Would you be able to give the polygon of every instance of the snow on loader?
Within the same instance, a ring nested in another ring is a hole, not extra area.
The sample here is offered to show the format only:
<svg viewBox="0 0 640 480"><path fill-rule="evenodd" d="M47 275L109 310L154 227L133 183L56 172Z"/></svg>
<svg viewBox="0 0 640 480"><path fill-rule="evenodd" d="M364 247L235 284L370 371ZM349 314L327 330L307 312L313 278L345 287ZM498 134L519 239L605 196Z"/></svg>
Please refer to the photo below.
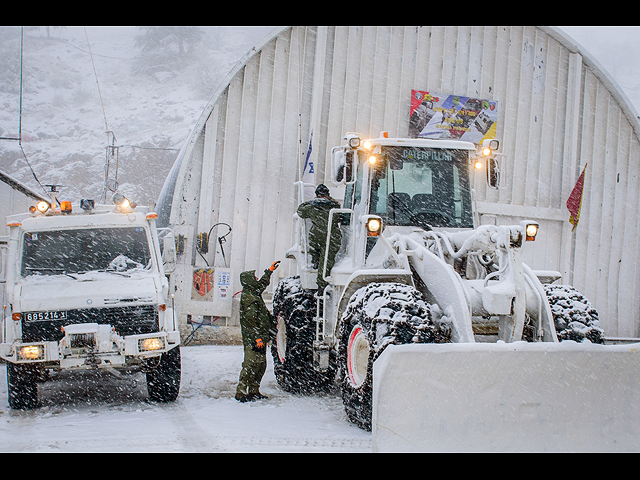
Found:
<svg viewBox="0 0 640 480"><path fill-rule="evenodd" d="M591 433L579 411L594 414L602 404L588 409L578 403L596 397L563 377L588 376L592 385L607 385L624 394L624 424L636 448L640 450L638 399L638 346L606 346L597 313L580 293L569 286L542 284L536 273L522 262L521 253L527 240L535 240L538 224L532 221L510 226L480 225L472 204L472 173L476 164L485 168L489 186L498 187L502 165L496 152L498 141L485 142L480 152L473 143L455 140L381 138L363 141L357 134L346 134L346 145L332 148L331 168L335 185L344 185L343 207L331 210L326 241L339 233L341 247L329 272L328 249L318 267L327 285L322 292L317 287L317 270L310 260L307 221L296 217L297 237L286 258L296 258L298 275L282 280L275 289L273 307L278 327L272 350L277 381L284 390L301 393L323 391L338 381L347 417L364 430L373 430L374 449L435 450L443 437L462 438L470 431L477 443L440 443L443 449L484 450L510 448L493 437L508 438L507 429L527 428L524 418L534 419L543 435L552 421L561 429L552 431L558 441L531 443L533 451L587 445L566 443L566 435ZM565 408L574 413L562 423L562 414L543 418L552 399L557 412L559 397L578 402ZM514 400L511 391L524 395L528 385L535 386L535 398ZM486 403L480 410L467 405L480 399ZM583 420L579 431L566 424ZM522 416L504 411L522 407ZM526 440L510 444L526 450ZM629 357L627 362L615 362L618 355ZM539 272L547 281L552 272ZM298 183L301 202L304 184ZM615 431L620 423L609 423Z"/></svg>

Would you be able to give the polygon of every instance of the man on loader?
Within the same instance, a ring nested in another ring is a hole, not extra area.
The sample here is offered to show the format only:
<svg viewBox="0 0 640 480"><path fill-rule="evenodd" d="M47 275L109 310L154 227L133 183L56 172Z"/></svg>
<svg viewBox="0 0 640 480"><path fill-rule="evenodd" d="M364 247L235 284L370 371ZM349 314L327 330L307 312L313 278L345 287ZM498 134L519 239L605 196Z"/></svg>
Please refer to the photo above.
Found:
<svg viewBox="0 0 640 480"><path fill-rule="evenodd" d="M334 227L331 229L333 234L331 238L328 246L326 245L329 215L330 210L334 208L340 208L340 204L334 199L330 195L329 189L323 184L319 184L315 191L316 198L298 205L297 213L301 219L310 219L312 224L309 234L309 243L313 266L318 269L317 278L318 294L322 293L327 284L323 277L325 250L328 248L326 271L330 272L334 264L336 255L339 250L341 242L341 234L337 224L340 221L338 216L333 216Z"/></svg>
<svg viewBox="0 0 640 480"><path fill-rule="evenodd" d="M268 398L259 392L260 383L266 370L266 347L271 337L271 331L275 329L275 323L262 298L262 294L269 284L272 273L278 266L280 262L276 260L264 273L259 280L255 275L255 270L241 272L240 279L243 289L241 294L239 315L244 349L244 358L235 397L241 403Z"/></svg>

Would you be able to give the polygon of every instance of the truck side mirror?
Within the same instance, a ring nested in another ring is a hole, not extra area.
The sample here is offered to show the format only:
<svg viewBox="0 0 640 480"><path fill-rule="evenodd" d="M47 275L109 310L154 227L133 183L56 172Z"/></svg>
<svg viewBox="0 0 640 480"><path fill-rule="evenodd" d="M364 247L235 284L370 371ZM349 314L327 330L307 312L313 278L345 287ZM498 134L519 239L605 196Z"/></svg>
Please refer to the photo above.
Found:
<svg viewBox="0 0 640 480"><path fill-rule="evenodd" d="M176 239L173 232L168 232L163 239L163 247L162 258L164 265L165 272L169 273L174 271L175 269L177 259L176 252Z"/></svg>
<svg viewBox="0 0 640 480"><path fill-rule="evenodd" d="M354 163L353 159L354 155L353 151L345 147L335 147L332 151L332 180L335 185L353 183L354 179Z"/></svg>
<svg viewBox="0 0 640 480"><path fill-rule="evenodd" d="M492 157L487 159L487 182L490 187L498 189L500 185L500 177L501 171L500 164L496 158Z"/></svg>

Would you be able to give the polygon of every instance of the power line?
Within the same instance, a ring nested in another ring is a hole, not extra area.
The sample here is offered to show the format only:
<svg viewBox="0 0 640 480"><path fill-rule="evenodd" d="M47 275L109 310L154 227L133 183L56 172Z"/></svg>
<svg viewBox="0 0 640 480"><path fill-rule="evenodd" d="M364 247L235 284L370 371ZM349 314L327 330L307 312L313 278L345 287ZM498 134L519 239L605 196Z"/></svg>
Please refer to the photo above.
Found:
<svg viewBox="0 0 640 480"><path fill-rule="evenodd" d="M84 29L85 35L87 42L90 56L93 68L97 86L103 114L105 125L106 132L108 136L110 131L108 126L106 114L102 97L100 87L93 57L88 37L88 34L85 26Z"/></svg>
<svg viewBox="0 0 640 480"><path fill-rule="evenodd" d="M19 81L19 114L18 137L0 137L0 140L9 140L18 141L19 147L24 159L28 166L35 180L47 194L47 191L38 178L33 168L30 163L22 146L21 137L22 112L23 96L23 67L24 45L24 27L21 25L20 50L20 58Z"/></svg>

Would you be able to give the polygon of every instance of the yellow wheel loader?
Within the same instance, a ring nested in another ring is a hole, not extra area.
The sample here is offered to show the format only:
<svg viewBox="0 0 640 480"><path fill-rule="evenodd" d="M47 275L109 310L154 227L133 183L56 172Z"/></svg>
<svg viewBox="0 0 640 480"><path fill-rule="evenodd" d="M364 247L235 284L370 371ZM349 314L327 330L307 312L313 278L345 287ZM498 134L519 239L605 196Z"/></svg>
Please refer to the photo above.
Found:
<svg viewBox="0 0 640 480"><path fill-rule="evenodd" d="M286 256L297 260L297 276L283 279L275 289L273 306L278 326L272 349L276 377L282 388L294 392L318 392L338 383L348 419L365 430L372 430L375 451L531 451L640 449L639 345L604 345L604 332L590 303L572 287L542 283L535 272L522 262L522 250L537 234L538 223L526 220L517 225L479 225L473 208L471 176L476 164L485 169L490 187L499 185L501 164L496 157L497 141L485 142L480 150L472 143L456 140L386 138L364 140L354 133L345 135L345 145L332 148L331 168L335 185L344 185L342 208L331 210L326 243L338 234L342 244L329 272L327 254L317 267L329 285L321 291L316 287L317 269L311 261L306 220L296 217L297 240ZM300 202L305 184L299 183ZM550 272L540 272L548 281Z"/></svg>

